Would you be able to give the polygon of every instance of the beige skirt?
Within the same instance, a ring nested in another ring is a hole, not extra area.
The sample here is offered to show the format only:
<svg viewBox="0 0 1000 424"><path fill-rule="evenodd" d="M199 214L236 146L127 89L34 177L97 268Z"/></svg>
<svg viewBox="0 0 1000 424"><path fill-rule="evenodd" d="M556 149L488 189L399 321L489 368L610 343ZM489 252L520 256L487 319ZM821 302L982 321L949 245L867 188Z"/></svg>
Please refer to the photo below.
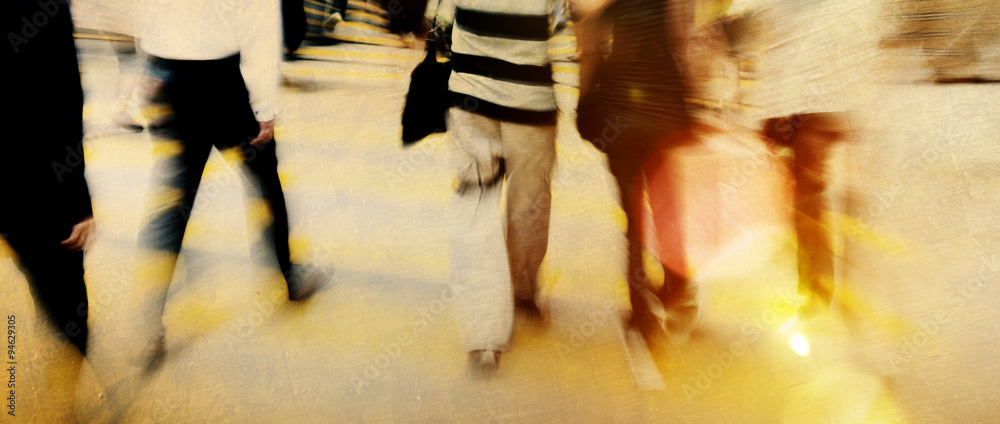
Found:
<svg viewBox="0 0 1000 424"><path fill-rule="evenodd" d="M745 37L738 48L740 80L740 103L749 107L754 115L761 119L811 113L848 111L854 109L864 101L867 86L874 81L874 64L879 36L877 7L867 0L783 0L771 2L769 6L749 15L741 36Z"/></svg>

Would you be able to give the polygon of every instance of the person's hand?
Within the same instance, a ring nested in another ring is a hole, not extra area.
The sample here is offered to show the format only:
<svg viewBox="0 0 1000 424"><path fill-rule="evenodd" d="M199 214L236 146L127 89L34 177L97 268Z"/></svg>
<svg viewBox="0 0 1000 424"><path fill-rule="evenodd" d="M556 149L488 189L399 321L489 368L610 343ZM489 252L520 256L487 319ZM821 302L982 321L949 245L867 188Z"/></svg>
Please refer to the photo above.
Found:
<svg viewBox="0 0 1000 424"><path fill-rule="evenodd" d="M259 134L250 143L250 145L255 146L262 146L267 144L273 139L274 135L274 119L266 122L259 122L260 130Z"/></svg>
<svg viewBox="0 0 1000 424"><path fill-rule="evenodd" d="M79 251L88 248L93 242L95 231L95 225L93 217L91 215L72 227L71 233L67 239L60 242L60 244L70 251Z"/></svg>

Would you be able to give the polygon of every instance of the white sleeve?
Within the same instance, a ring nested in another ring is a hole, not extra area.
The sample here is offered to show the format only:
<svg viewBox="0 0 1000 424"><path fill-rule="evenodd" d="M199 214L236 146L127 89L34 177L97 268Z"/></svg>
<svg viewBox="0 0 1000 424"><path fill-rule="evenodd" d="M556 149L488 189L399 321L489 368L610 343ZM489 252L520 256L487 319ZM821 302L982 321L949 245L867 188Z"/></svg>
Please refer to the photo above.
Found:
<svg viewBox="0 0 1000 424"><path fill-rule="evenodd" d="M274 119L277 114L277 97L280 80L280 65L282 53L281 10L279 0L248 0L244 2L243 17L239 20L241 63L241 69L250 97L250 104L258 122L265 122Z"/></svg>
<svg viewBox="0 0 1000 424"><path fill-rule="evenodd" d="M434 25L440 27L449 27L454 23L454 19L456 7L456 0L439 0L434 18Z"/></svg>

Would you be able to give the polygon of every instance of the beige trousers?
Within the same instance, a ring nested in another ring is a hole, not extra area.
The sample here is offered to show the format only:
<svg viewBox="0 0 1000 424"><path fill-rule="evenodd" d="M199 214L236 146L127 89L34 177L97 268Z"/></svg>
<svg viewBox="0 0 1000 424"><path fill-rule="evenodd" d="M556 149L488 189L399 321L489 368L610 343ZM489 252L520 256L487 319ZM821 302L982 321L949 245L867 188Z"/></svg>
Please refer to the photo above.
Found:
<svg viewBox="0 0 1000 424"><path fill-rule="evenodd" d="M482 350L508 351L513 325L513 299L534 300L537 274L547 249L551 199L551 176L555 161L555 125L533 125L499 121L452 107L448 115L448 131L458 151L458 185L451 204L454 228L450 270L456 295L454 309L464 347L467 351ZM505 182L507 190L506 205L500 205Z"/></svg>

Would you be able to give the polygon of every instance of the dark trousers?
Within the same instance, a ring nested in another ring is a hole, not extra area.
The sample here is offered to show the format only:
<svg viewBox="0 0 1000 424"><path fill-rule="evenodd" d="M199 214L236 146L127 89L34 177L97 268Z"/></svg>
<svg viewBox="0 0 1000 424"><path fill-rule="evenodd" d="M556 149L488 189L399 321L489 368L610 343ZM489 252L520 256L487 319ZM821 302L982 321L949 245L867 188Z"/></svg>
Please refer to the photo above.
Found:
<svg viewBox="0 0 1000 424"><path fill-rule="evenodd" d="M850 119L842 113L827 112L806 114L783 118L774 118L765 122L764 135L777 144L793 147L794 159L791 165L795 183L794 199L795 205L795 226L798 250L798 268L799 278L798 293L807 297L807 307L814 307L823 310L831 305L835 288L835 265L834 238L824 214L831 209L826 192L830 183L828 166L835 144L849 137ZM814 311L805 310L807 314Z"/></svg>
<svg viewBox="0 0 1000 424"><path fill-rule="evenodd" d="M608 131L601 143L594 144L606 152L609 169L619 188L619 201L627 219L626 233L627 251L627 280L633 312L632 324L643 330L655 331L649 300L644 293L654 291L652 282L646 273L643 263L643 237L651 229L645 228L643 216L646 212L646 192L653 190L659 191L655 201L649 198L650 206L657 215L668 218L657 223L665 227L655 228L660 236L660 258L665 277L663 285L655 293L663 307L674 310L676 316L683 313L689 318L697 312L694 300L698 287L687 276L688 263L684 254L682 233L679 223L680 212L676 198L677 193L671 178L667 178L656 187L649 187L646 171L652 157L671 147L680 145L690 140L692 135L687 123L679 118L675 127L666 129L660 134L626 128L618 135ZM660 173L673 173L671 169L659 169Z"/></svg>
<svg viewBox="0 0 1000 424"><path fill-rule="evenodd" d="M299 48L305 37L307 27L305 10L303 0L282 0L282 15L283 27L284 45L288 53L292 53Z"/></svg>
<svg viewBox="0 0 1000 424"><path fill-rule="evenodd" d="M85 355L87 347L88 333L87 321L88 315L88 299L84 280L83 251L71 252L59 243L70 234L70 228L65 228L63 232L53 231L51 221L37 224L20 225L7 231L5 238L19 257L18 265L28 280L34 298L41 312L47 314L59 333L63 335Z"/></svg>
<svg viewBox="0 0 1000 424"><path fill-rule="evenodd" d="M139 237L144 247L175 253L179 253L188 221L190 217L206 162L213 147L223 151L233 148L241 157L243 174L257 188L271 215L261 242L272 247L282 274L287 278L291 272L288 238L289 228L285 201L278 174L274 140L263 146L252 146L248 143L259 133L259 126L249 104L249 96L239 68L239 56L216 60L188 61L151 58L150 73L163 82L153 101L169 107L171 112L155 119L150 129L158 143L171 143L176 146L164 150L172 152L157 160L153 199L154 215ZM156 199L158 193L180 191L181 196Z"/></svg>

